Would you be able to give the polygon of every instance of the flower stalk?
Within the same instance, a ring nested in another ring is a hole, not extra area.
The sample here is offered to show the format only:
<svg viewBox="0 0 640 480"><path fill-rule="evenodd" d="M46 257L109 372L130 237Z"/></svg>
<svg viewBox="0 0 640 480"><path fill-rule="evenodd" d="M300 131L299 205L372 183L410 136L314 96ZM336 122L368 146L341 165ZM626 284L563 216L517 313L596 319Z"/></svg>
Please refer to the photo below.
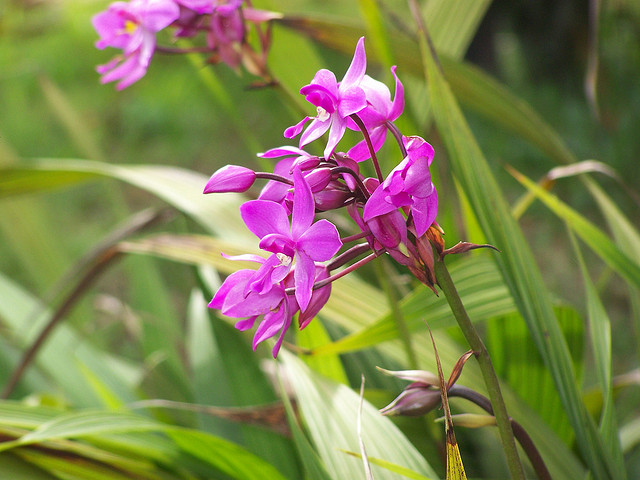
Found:
<svg viewBox="0 0 640 480"><path fill-rule="evenodd" d="M487 390L496 421L506 459L512 478L524 480L525 478L523 467L518 454L512 427L501 392L499 382L487 350L484 344L469 317L444 262L444 258L434 249L434 269L437 283L441 288L463 334L478 361Z"/></svg>

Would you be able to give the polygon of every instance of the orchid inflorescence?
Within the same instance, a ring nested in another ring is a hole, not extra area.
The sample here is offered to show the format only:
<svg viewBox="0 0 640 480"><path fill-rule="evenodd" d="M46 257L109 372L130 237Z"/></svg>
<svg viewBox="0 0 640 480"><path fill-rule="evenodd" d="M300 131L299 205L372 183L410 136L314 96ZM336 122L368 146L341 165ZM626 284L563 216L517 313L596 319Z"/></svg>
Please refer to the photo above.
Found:
<svg viewBox="0 0 640 480"><path fill-rule="evenodd" d="M277 13L254 9L250 5L243 5L243 0L132 0L128 2L117 1L111 4L107 10L94 16L91 22L101 38L95 43L100 50L109 47L121 49L122 53L106 64L97 67L102 83L118 81L116 89L120 90L129 86L145 75L154 52L160 50L169 53L203 52L208 54L208 62L213 63L223 62L236 70L241 64L251 73L268 81L269 77L266 67L266 58L270 42L270 30L263 31L259 25L282 16ZM174 39L185 38L191 39L202 33L206 39L206 46L185 48L157 47L155 34L170 27L174 29ZM247 40L248 22L254 25L258 35L259 48L256 52Z"/></svg>
<svg viewBox="0 0 640 480"><path fill-rule="evenodd" d="M261 318L253 340L253 347L268 338L278 336L272 354L277 356L285 334L297 313L299 328L304 328L330 298L331 282L385 253L410 270L421 282L434 288L432 243L441 244L440 230L434 222L439 201L429 170L434 154L433 148L423 138L402 136L392 121L398 118L404 109L404 91L394 66L395 94L392 101L388 86L367 76L364 38L359 39L352 62L341 82L331 72L322 68L301 92L316 108L316 117L307 117L285 131L285 137L292 138L302 133L298 147L282 146L257 155L263 158L279 158L273 172L255 172L243 166L228 165L215 172L206 185L203 193L246 192L258 178L268 180L257 199L248 201L239 208L246 227L260 239L259 247L270 255L266 258L248 254L227 258L258 263L258 270L242 269L228 276L213 298L209 306L230 317L240 318L235 327L247 331ZM376 157L386 138L388 131L397 142L404 159L384 179ZM360 233L341 238L336 226L327 219L314 220L316 213L345 208ZM365 139L343 154L336 149L347 128L361 132ZM329 131L328 141L321 158L301 149ZM364 178L358 164L370 159L374 165L377 178ZM359 239L365 242L354 245L337 255L344 246ZM331 272L354 261L339 272Z"/></svg>

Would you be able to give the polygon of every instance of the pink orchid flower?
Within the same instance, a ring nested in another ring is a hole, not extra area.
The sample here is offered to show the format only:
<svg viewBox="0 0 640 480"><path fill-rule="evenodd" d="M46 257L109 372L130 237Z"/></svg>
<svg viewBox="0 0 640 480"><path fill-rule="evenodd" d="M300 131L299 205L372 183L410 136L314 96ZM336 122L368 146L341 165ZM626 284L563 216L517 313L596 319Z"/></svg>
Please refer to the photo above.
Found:
<svg viewBox="0 0 640 480"><path fill-rule="evenodd" d="M352 62L341 82L338 83L333 72L325 69L318 70L311 83L300 90L309 102L316 106L317 115L301 136L299 146L301 147L317 139L329 130L329 138L324 153L324 158L329 158L345 132L349 115L359 112L367 106L366 95L360 84L364 77L366 69L366 56L364 48L364 37L361 37L357 44ZM305 117L302 121L286 130L285 137L292 138L299 134L311 117Z"/></svg>
<svg viewBox="0 0 640 480"><path fill-rule="evenodd" d="M116 2L110 5L107 10L94 16L92 20L93 25L100 37L95 46L100 49L111 47L122 49L122 54L108 63L97 67L97 71L102 75L101 82L106 83L119 80L116 89L121 90L129 86L144 76L154 52L156 44L155 34L169 25L179 17L179 6L171 0L133 0L129 3L121 2Z"/></svg>

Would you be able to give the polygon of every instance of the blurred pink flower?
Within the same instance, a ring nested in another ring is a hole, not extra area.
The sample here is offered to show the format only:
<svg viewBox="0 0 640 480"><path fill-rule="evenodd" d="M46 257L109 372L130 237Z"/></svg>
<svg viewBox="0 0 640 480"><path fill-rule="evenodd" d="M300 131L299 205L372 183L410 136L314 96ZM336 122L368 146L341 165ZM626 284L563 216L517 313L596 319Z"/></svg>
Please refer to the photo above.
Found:
<svg viewBox="0 0 640 480"><path fill-rule="evenodd" d="M127 87L145 75L156 46L156 40L155 33L165 28L179 17L179 6L171 0L133 0L129 3L121 2L116 2L110 5L107 10L94 16L92 20L93 25L100 37L95 46L100 49L111 47L122 49L122 54L106 64L97 67L97 71L103 75L100 82L105 83L120 80L116 88L120 90Z"/></svg>

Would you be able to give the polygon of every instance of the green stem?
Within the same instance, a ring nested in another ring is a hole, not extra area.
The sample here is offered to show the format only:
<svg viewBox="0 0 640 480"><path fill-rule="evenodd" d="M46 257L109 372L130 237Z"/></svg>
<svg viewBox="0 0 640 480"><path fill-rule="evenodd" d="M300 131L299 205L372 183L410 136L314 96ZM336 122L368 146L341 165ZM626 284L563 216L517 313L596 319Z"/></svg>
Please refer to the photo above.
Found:
<svg viewBox="0 0 640 480"><path fill-rule="evenodd" d="M438 252L434 250L435 262L434 268L437 282L444 294L461 330L478 361L493 409L503 448L512 478L525 480L524 470L518 454L511 424L501 392L498 379L485 346L471 322L444 262L444 260Z"/></svg>

